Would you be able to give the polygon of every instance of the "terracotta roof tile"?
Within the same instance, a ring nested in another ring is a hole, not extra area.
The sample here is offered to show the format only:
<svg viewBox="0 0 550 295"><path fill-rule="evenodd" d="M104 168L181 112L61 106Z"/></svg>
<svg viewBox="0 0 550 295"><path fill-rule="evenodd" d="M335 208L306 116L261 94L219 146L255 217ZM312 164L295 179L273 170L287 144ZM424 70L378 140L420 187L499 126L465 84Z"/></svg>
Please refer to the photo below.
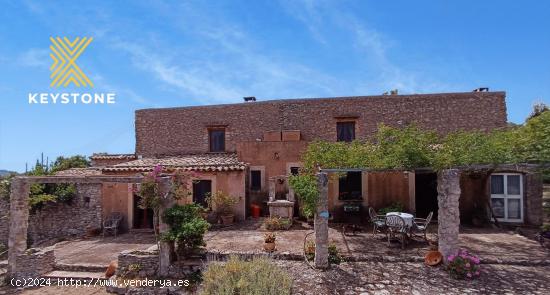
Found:
<svg viewBox="0 0 550 295"><path fill-rule="evenodd" d="M93 160L97 160L114 159L135 159L137 158L135 154L113 154L95 153L97 154L93 154L90 158Z"/></svg>
<svg viewBox="0 0 550 295"><path fill-rule="evenodd" d="M235 153L213 153L211 154L183 155L170 157L154 158L144 158L111 166L104 167L102 170L112 172L118 171L141 172L152 171L156 165L160 165L169 170L200 171L223 171L246 170L247 164L239 161Z"/></svg>
<svg viewBox="0 0 550 295"><path fill-rule="evenodd" d="M72 168L65 170L59 171L54 174L57 176L83 176L100 175L102 174L101 170L96 168L91 167L89 168Z"/></svg>

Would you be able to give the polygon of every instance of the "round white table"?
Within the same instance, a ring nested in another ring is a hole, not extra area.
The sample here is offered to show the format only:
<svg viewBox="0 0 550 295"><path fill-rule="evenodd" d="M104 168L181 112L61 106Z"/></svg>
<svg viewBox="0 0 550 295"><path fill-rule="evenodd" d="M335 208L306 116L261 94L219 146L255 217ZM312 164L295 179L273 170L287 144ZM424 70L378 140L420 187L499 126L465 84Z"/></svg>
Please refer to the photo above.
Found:
<svg viewBox="0 0 550 295"><path fill-rule="evenodd" d="M391 215L396 215L401 217L404 221L407 227L412 227L414 218L414 217L412 214L400 212L388 212L386 215L386 216Z"/></svg>

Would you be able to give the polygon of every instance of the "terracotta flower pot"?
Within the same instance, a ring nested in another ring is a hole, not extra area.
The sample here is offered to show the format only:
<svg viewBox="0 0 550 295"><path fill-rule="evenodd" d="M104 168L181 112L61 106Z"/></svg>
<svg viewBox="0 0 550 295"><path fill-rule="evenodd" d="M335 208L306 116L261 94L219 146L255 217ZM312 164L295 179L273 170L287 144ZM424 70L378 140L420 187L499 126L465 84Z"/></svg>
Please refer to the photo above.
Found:
<svg viewBox="0 0 550 295"><path fill-rule="evenodd" d="M229 225L233 224L234 219L234 215L224 215L220 216L223 226L224 225Z"/></svg>
<svg viewBox="0 0 550 295"><path fill-rule="evenodd" d="M435 266L442 262L443 256L441 252L437 251L428 251L426 255L425 256L425 264L429 266Z"/></svg>
<svg viewBox="0 0 550 295"><path fill-rule="evenodd" d="M268 252L272 252L275 251L275 242L269 243L265 242L267 243L264 243L264 250Z"/></svg>

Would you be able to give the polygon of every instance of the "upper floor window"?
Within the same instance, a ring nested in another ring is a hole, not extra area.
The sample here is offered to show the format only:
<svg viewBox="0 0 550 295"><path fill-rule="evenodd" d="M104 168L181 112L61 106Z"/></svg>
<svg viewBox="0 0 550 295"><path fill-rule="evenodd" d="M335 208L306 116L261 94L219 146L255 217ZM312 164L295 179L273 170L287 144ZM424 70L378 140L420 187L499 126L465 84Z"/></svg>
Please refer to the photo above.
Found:
<svg viewBox="0 0 550 295"><path fill-rule="evenodd" d="M356 139L355 138L355 122L337 122L337 141L346 142L351 142Z"/></svg>
<svg viewBox="0 0 550 295"><path fill-rule="evenodd" d="M209 129L209 151L212 152L224 152L225 150L225 129L223 128L211 128L213 129Z"/></svg>

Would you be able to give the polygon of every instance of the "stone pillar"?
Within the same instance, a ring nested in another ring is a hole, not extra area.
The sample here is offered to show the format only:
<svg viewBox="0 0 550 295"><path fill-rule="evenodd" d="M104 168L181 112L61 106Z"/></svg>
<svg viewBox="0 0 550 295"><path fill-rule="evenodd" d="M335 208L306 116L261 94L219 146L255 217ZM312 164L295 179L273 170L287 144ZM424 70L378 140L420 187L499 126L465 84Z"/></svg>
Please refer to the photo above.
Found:
<svg viewBox="0 0 550 295"><path fill-rule="evenodd" d="M270 202L275 201L276 197L276 181L275 177L270 177L268 181L269 199Z"/></svg>
<svg viewBox="0 0 550 295"><path fill-rule="evenodd" d="M460 171L456 169L450 169L446 170L443 170L438 173L438 182L437 186L438 194L438 233L439 251L443 254L445 262L449 254L455 254L459 248L459 244L458 240L460 220L459 213L459 200L461 192L460 187Z"/></svg>
<svg viewBox="0 0 550 295"><path fill-rule="evenodd" d="M28 200L30 189L29 183L27 183L23 178L15 177L11 183L10 206L9 233L8 242L9 251L8 258L8 277L15 277L17 273L17 257L22 254L27 248L27 232L29 215Z"/></svg>
<svg viewBox="0 0 550 295"><path fill-rule="evenodd" d="M315 239L315 267L318 268L325 269L329 267L328 260L328 220L329 216L328 209L328 177L327 173L317 173L317 185L319 193L317 204L317 208L314 221Z"/></svg>
<svg viewBox="0 0 550 295"><path fill-rule="evenodd" d="M524 190L523 195L524 200L523 202L524 206L524 210L523 214L525 223L531 225L538 226L542 225L543 221L543 186L542 175L538 172L529 172L524 175L523 186Z"/></svg>
<svg viewBox="0 0 550 295"><path fill-rule="evenodd" d="M168 208L175 204L175 201L169 192L172 184L170 177L162 177L159 186L159 190L161 194L162 198L161 205L159 211L159 234L165 233L169 230L169 226L162 221L162 216L164 211ZM173 242L159 241L159 275L164 277L168 276L169 270L170 265L173 260Z"/></svg>

